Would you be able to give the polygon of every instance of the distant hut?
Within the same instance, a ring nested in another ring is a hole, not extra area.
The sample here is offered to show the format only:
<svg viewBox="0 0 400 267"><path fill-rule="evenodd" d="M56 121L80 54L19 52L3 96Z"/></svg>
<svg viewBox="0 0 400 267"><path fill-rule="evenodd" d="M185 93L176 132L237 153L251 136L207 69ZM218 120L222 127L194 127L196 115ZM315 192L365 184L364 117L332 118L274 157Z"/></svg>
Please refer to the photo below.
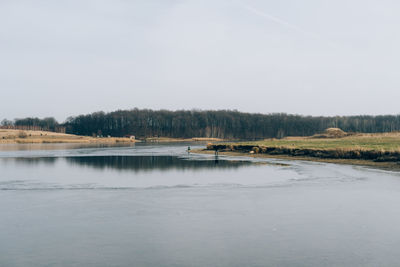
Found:
<svg viewBox="0 0 400 267"><path fill-rule="evenodd" d="M135 135L124 135L125 138L128 138L132 140L135 140Z"/></svg>

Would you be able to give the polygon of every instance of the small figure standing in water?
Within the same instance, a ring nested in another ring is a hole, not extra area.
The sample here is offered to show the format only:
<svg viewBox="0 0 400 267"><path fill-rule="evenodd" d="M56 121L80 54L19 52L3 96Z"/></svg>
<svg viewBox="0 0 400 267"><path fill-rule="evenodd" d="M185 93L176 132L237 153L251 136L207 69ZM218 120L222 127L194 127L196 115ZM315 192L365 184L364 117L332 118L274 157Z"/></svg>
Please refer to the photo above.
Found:
<svg viewBox="0 0 400 267"><path fill-rule="evenodd" d="M190 149L190 145L189 147L188 145L187 152L190 153L191 147Z"/></svg>
<svg viewBox="0 0 400 267"><path fill-rule="evenodd" d="M218 150L219 149L215 149L215 164L218 164L219 163Z"/></svg>

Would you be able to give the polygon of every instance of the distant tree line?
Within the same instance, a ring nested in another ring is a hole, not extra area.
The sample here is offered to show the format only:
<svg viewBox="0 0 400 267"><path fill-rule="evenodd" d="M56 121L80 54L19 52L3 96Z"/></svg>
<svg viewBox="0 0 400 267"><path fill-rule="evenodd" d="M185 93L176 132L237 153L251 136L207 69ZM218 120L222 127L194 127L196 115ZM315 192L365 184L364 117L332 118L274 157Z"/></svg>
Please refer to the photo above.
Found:
<svg viewBox="0 0 400 267"><path fill-rule="evenodd" d="M337 127L349 132L391 132L400 130L400 115L370 116L346 116L324 117L293 115L281 113L275 114L257 114L245 113L232 110L206 111L175 111L161 110L157 111L145 109L134 109L132 110L120 110L108 113L98 112L68 118L65 124L68 133L83 135L106 135L115 136L134 135L138 137L152 137L156 136L180 138L199 137L208 137L232 139L246 139L281 138L287 136L309 136L321 132L330 127Z"/></svg>
<svg viewBox="0 0 400 267"><path fill-rule="evenodd" d="M102 112L96 112L91 114L69 117L63 124L59 124L54 118L46 118L42 119L32 118L17 119L13 121L3 120L1 125L32 125L53 130L58 126L65 126L67 133L89 136L93 135L114 136L119 137L127 135L134 135L138 137L171 137L176 138L207 137L231 139L246 139L281 138L287 136L308 136L322 132L327 128L336 127L348 132L363 132L367 133L400 131L400 115L364 116L337 116L333 117L292 115L283 113L271 114L256 114L239 112L234 110L204 111L193 110L189 111L178 111L138 109L120 110L108 113Z"/></svg>
<svg viewBox="0 0 400 267"><path fill-rule="evenodd" d="M43 118L43 119L28 117L29 118L14 119L16 120L12 121L5 119L1 121L1 126L34 126L42 129L51 131L55 131L58 126L60 126L60 125L55 118L51 117Z"/></svg>

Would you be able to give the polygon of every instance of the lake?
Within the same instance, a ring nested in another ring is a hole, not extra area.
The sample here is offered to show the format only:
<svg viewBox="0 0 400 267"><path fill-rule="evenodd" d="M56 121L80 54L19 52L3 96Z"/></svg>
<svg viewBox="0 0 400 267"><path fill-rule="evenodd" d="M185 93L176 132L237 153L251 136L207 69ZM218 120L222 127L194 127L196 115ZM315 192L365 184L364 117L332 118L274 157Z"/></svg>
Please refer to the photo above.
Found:
<svg viewBox="0 0 400 267"><path fill-rule="evenodd" d="M400 173L362 167L310 162L221 156L188 154L186 150L189 145L192 149L205 146L191 143L139 144L129 146L35 145L0 145L0 266L398 266L398 248L400 244Z"/></svg>

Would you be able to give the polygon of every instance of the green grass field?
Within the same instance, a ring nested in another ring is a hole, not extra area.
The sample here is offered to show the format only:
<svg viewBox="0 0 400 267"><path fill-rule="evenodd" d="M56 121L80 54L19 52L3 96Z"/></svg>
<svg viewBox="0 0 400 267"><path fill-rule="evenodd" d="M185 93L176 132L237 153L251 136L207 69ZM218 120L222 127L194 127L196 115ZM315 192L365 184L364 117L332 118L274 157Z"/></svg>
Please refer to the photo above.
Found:
<svg viewBox="0 0 400 267"><path fill-rule="evenodd" d="M314 138L290 137L283 139L267 139L262 141L246 142L235 143L235 145L249 145L271 147L279 147L303 149L333 150L364 150L387 151L393 152L396 151L400 151L400 134L361 134L363 135L358 135L341 138L319 138L321 139Z"/></svg>
<svg viewBox="0 0 400 267"><path fill-rule="evenodd" d="M239 153L252 156L271 157L290 159L297 159L350 164L365 165L388 169L400 169L400 133L395 132L391 133L367 134L347 134L343 137L329 138L312 137L288 137L281 139L267 139L260 141L255 141L231 143L216 143L207 145L206 151L216 151L227 154L234 153Z"/></svg>

